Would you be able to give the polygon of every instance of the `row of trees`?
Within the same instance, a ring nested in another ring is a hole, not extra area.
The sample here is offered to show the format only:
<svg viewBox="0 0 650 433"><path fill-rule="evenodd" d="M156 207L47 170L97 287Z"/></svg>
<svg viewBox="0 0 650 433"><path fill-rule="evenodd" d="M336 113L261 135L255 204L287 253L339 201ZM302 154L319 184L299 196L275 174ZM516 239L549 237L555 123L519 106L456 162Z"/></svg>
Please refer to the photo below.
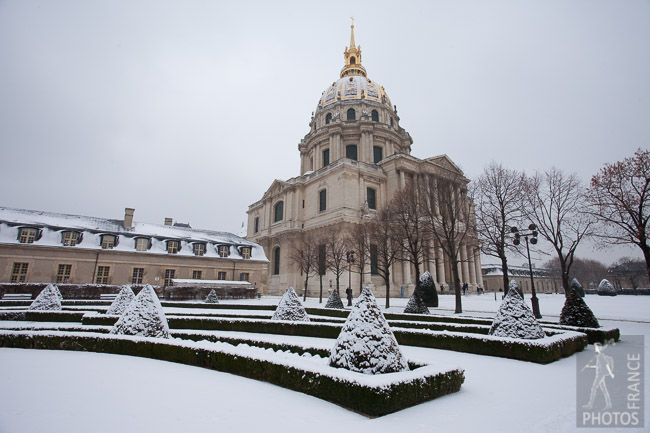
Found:
<svg viewBox="0 0 650 433"><path fill-rule="evenodd" d="M569 289L569 274L576 262L575 253L579 244L587 238L594 239L599 246L631 244L641 248L646 264L646 275L650 280L650 247L648 243L647 227L650 216L650 151L639 149L633 156L612 164L607 164L592 178L589 186L584 186L576 174L567 174L555 168L529 176L496 163L489 164L482 174L473 182L471 190L476 206L477 228L483 253L501 260L505 289L509 285L507 253L518 252L509 236L511 226L535 224L540 235L554 250L566 294Z"/></svg>
<svg viewBox="0 0 650 433"><path fill-rule="evenodd" d="M360 224L352 224L347 233L327 232L318 239L308 232L303 234L302 240L293 251L291 258L298 266L304 277L307 288L310 276L318 276L320 280L320 296L322 301L322 277L328 269L336 279L336 291L340 289L340 279L348 267L361 275L370 267L371 273L383 277L386 293L386 308L390 307L390 294L393 265L398 262L408 262L415 271L414 281L418 282L426 259L434 246L448 258L451 271L452 282L456 295L456 312L462 312L461 293L461 274L459 268L461 261L461 245L475 230L472 207L468 199L466 181L462 176L450 174L446 177L436 177L425 175L417 175L410 179L402 190L398 191L389 203L371 217L362 218ZM360 290L363 281L360 277Z"/></svg>

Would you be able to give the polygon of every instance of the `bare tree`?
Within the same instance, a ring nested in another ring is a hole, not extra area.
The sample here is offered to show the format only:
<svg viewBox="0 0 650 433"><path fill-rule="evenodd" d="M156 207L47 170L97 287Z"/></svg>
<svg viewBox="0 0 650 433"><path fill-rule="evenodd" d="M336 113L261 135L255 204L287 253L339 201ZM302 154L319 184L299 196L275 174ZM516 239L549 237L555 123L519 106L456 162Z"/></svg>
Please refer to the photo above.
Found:
<svg viewBox="0 0 650 433"><path fill-rule="evenodd" d="M648 222L650 218L650 151L640 149L635 152L634 156L612 164L606 164L591 180L591 184L588 194L591 212L602 225L602 232L597 235L600 240L610 244L632 244L638 246L642 251L646 264L646 272L650 280L650 246L648 242Z"/></svg>
<svg viewBox="0 0 650 433"><path fill-rule="evenodd" d="M422 204L419 195L417 182L409 181L402 190L397 191L391 203L396 236L397 235L400 240L401 249L400 260L406 261L413 265L415 272L415 282L419 281L420 275L420 268L423 261L425 231L422 218L423 214Z"/></svg>
<svg viewBox="0 0 650 433"><path fill-rule="evenodd" d="M567 296L569 289L569 273L574 260L575 251L579 244L585 237L590 235L594 219L585 211L587 205L585 191L579 179L576 174L568 175L556 168L552 168L544 173L538 173L527 179L525 190L527 204L526 209L527 216L537 225L539 234L551 244L555 251L560 263L563 287Z"/></svg>
<svg viewBox="0 0 650 433"><path fill-rule="evenodd" d="M396 233L396 229L394 219L394 212L393 205L391 203L375 214L374 218L369 222L368 229L368 236L371 247L371 252L374 247L376 256L376 271L384 279L386 294L386 308L390 308L390 288L391 268L398 258L401 248L400 240Z"/></svg>
<svg viewBox="0 0 650 433"><path fill-rule="evenodd" d="M458 175L450 175L446 178L425 177L420 183L420 191L422 207L424 211L424 218L426 235L433 240L443 251L445 256L449 259L455 293L455 313L462 313L461 280L459 265L461 261L461 245L467 240L469 232L475 230L475 225L472 221L474 214L471 209L470 201L467 195L465 179Z"/></svg>
<svg viewBox="0 0 650 433"><path fill-rule="evenodd" d="M348 251L348 246L346 242L345 236L341 235L338 231L327 231L326 238L326 267L334 274L336 285L336 291L340 294L340 279L346 269L347 262L346 261L346 254Z"/></svg>
<svg viewBox="0 0 650 433"><path fill-rule="evenodd" d="M508 237L511 226L516 226L521 221L523 198L522 189L524 182L524 174L517 171L506 169L500 164L492 162L485 168L483 172L472 184L471 192L475 205L476 220L478 237L481 241L481 250L484 254L498 258L501 262L501 267L503 274L503 281L504 293L507 293L509 285L509 273L506 253L515 249Z"/></svg>
<svg viewBox="0 0 650 433"><path fill-rule="evenodd" d="M641 283L647 282L646 278L647 278L645 262L642 260L635 259L630 257L622 257L614 263L612 267L608 269L608 276L613 279L616 287L622 290L624 280L627 280L634 291L639 288Z"/></svg>
<svg viewBox="0 0 650 433"><path fill-rule="evenodd" d="M573 277L579 280L585 288L596 288L600 281L608 276L607 274L608 270L606 265L594 259L582 259L575 256L571 270L570 277ZM558 257L556 256L546 262L542 267L548 270L551 276L555 278L561 278L561 266Z"/></svg>
<svg viewBox="0 0 650 433"><path fill-rule="evenodd" d="M301 240L294 247L290 255L290 257L298 266L305 279L304 282L304 286L303 301L306 301L309 277L313 273L318 271L318 245L311 234L308 233L303 235Z"/></svg>
<svg viewBox="0 0 650 433"><path fill-rule="evenodd" d="M369 258L369 246L367 228L367 220L363 220L359 223L354 225L346 237L346 241L348 246L348 250L353 253L354 260L353 267L360 276L359 281L359 293L361 293L363 286L363 277Z"/></svg>

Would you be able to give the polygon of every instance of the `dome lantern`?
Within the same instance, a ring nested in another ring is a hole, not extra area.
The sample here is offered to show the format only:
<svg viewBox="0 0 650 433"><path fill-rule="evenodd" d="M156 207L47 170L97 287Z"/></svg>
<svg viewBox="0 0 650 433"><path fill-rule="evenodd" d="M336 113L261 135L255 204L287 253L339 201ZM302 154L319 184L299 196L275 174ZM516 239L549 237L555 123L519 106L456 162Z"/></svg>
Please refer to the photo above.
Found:
<svg viewBox="0 0 650 433"><path fill-rule="evenodd" d="M361 64L361 51L360 46L356 46L354 36L354 19L352 16L350 46L345 48L344 55L345 64L340 74L340 78L348 76L359 75L365 77L367 76L365 68Z"/></svg>

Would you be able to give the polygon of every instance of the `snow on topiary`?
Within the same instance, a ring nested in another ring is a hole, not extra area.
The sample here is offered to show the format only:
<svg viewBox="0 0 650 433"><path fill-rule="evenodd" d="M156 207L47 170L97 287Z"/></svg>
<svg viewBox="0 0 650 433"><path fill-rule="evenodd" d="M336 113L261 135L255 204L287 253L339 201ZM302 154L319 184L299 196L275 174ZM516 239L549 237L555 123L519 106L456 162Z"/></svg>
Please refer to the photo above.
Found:
<svg viewBox="0 0 650 433"><path fill-rule="evenodd" d="M344 309L344 306L341 299L338 291L337 290L333 290L326 303L325 308Z"/></svg>
<svg viewBox="0 0 650 433"><path fill-rule="evenodd" d="M599 285L597 289L597 294L601 296L617 296L617 292L615 288L608 280L604 279L599 283Z"/></svg>
<svg viewBox="0 0 650 433"><path fill-rule="evenodd" d="M585 296L585 292L583 287L576 278L573 278L570 283L570 289L571 289L575 290L580 297L584 297Z"/></svg>
<svg viewBox="0 0 650 433"><path fill-rule="evenodd" d="M169 338L169 328L167 320L159 300L152 286L147 284L138 294L111 330L110 334L132 335L148 337Z"/></svg>
<svg viewBox="0 0 650 433"><path fill-rule="evenodd" d="M600 326L594 314L575 290L570 290L565 300L565 303L561 311L559 324L564 325L597 328Z"/></svg>
<svg viewBox="0 0 650 433"><path fill-rule="evenodd" d="M218 304L218 298L215 290L213 288L209 293L205 300L205 303L216 304Z"/></svg>
<svg viewBox="0 0 650 433"><path fill-rule="evenodd" d="M502 337L507 337L525 339L538 339L546 336L531 310L527 306L524 302L519 292L519 288L517 282L512 280L509 286L509 290L502 302L495 318L487 334Z"/></svg>
<svg viewBox="0 0 650 433"><path fill-rule="evenodd" d="M408 371L409 367L387 322L380 310L370 289L364 288L356 303L353 307L331 352L328 364L333 367L342 368L366 374L375 374Z"/></svg>
<svg viewBox="0 0 650 433"><path fill-rule="evenodd" d="M134 293L130 285L123 285L120 291L115 299L109 308L106 312L107 315L122 315L126 310L135 297Z"/></svg>
<svg viewBox="0 0 650 433"><path fill-rule="evenodd" d="M523 293L516 280L512 279L513 280L510 280L508 287L508 291L513 290L513 289L518 292L523 301Z"/></svg>
<svg viewBox="0 0 650 433"><path fill-rule="evenodd" d="M36 298L31 304L28 309L31 310L41 311L56 310L61 310L61 303L62 297L57 287L49 283L39 294Z"/></svg>
<svg viewBox="0 0 650 433"><path fill-rule="evenodd" d="M291 286L282 297L272 317L272 320L304 321L309 322L310 320L296 293Z"/></svg>
<svg viewBox="0 0 650 433"><path fill-rule="evenodd" d="M422 299L419 292L416 289L411 296L405 308L404 313L423 314L431 314L427 306Z"/></svg>
<svg viewBox="0 0 650 433"><path fill-rule="evenodd" d="M431 307L438 307L438 296L435 285L433 279L428 271L426 271L421 275L418 283L415 290L417 292L419 292L420 297L426 306Z"/></svg>

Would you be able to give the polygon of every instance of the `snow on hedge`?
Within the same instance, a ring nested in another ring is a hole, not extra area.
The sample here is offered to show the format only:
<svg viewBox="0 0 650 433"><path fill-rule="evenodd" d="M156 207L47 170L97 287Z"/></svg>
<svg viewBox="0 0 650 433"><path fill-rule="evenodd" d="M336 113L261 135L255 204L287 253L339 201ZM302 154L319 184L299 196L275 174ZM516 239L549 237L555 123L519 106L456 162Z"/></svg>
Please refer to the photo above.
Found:
<svg viewBox="0 0 650 433"><path fill-rule="evenodd" d="M353 307L338 337L329 359L329 365L365 374L375 374L408 371L409 367L387 322L380 310L372 293L368 288L364 288L356 303Z"/></svg>
<svg viewBox="0 0 650 433"><path fill-rule="evenodd" d="M29 310L38 310L42 311L49 310L61 310L61 303L62 297L60 292L57 287L51 284L48 284L45 289L43 289L29 307Z"/></svg>
<svg viewBox="0 0 650 433"><path fill-rule="evenodd" d="M115 299L109 308L106 312L107 315L122 315L126 310L135 297L135 295L130 285L123 285L120 291Z"/></svg>
<svg viewBox="0 0 650 433"><path fill-rule="evenodd" d="M271 319L274 320L303 321L310 322L309 318L294 289L291 286L282 297Z"/></svg>
<svg viewBox="0 0 650 433"><path fill-rule="evenodd" d="M344 306L341 299L338 291L337 290L333 290L326 303L325 308L344 309Z"/></svg>
<svg viewBox="0 0 650 433"><path fill-rule="evenodd" d="M431 314L427 306L422 299L418 290L415 290L411 296L404 310L404 313L425 314Z"/></svg>
<svg viewBox="0 0 650 433"><path fill-rule="evenodd" d="M502 302L495 318L489 331L489 335L504 337L527 339L535 339L544 338L546 335L537 321L532 312L524 302L519 292L519 287L514 279L510 283L508 292Z"/></svg>
<svg viewBox="0 0 650 433"><path fill-rule="evenodd" d="M585 292L583 287L577 279L578 278L573 278L570 283L570 290L575 290L580 297L584 297L585 296Z"/></svg>
<svg viewBox="0 0 650 433"><path fill-rule="evenodd" d="M138 294L111 330L109 334L118 334L148 337L169 338L169 328L168 323L159 300L152 286L147 284Z"/></svg>
<svg viewBox="0 0 650 433"><path fill-rule="evenodd" d="M598 288L597 289L597 294L601 296L616 296L617 292L615 288L607 279L603 279L599 284Z"/></svg>
<svg viewBox="0 0 650 433"><path fill-rule="evenodd" d="M575 290L569 290L563 307L560 314L560 319L559 323L563 325L597 328L600 326L596 318L590 308L586 304L585 302Z"/></svg>
<svg viewBox="0 0 650 433"><path fill-rule="evenodd" d="M205 303L214 304L218 304L218 298L215 289L212 289L208 295L205 300Z"/></svg>

